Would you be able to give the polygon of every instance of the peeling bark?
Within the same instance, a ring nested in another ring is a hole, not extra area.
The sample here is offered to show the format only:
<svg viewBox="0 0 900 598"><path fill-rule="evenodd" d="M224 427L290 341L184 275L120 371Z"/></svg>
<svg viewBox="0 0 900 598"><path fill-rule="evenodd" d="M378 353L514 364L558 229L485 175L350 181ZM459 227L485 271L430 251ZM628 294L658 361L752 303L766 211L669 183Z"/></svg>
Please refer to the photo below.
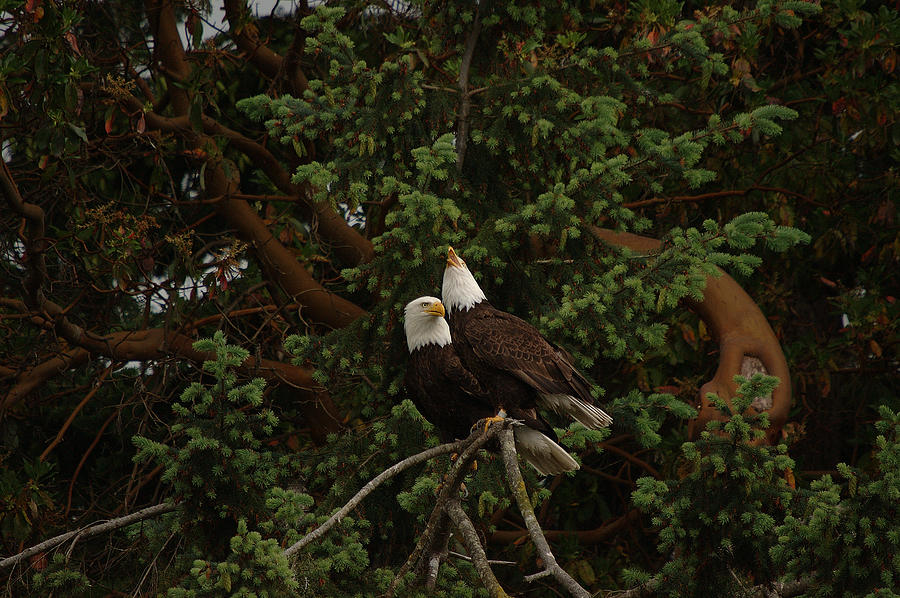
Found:
<svg viewBox="0 0 900 598"><path fill-rule="evenodd" d="M774 390L768 412L770 424L765 440L770 445L780 440L781 430L787 419L791 401L790 371L779 341L764 315L750 296L729 276L723 272L720 277L707 277L703 302L686 299L685 303L703 319L720 348L719 366L713 378L699 389L699 415L689 424L689 436L696 439L710 421L726 419L706 398L707 393L714 393L730 404L738 389L732 378L741 373L743 368L753 366L752 359L757 358L767 373L778 377L781 382ZM592 227L591 230L595 237L607 243L641 252L656 251L662 245L658 240L633 234Z"/></svg>

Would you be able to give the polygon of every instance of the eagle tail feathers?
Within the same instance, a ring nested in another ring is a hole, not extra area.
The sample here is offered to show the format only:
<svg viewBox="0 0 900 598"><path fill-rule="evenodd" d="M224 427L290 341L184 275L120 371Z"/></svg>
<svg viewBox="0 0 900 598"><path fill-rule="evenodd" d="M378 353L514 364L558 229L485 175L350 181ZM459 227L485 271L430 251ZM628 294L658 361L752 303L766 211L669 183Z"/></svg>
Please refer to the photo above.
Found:
<svg viewBox="0 0 900 598"><path fill-rule="evenodd" d="M542 476L553 475L579 469L579 465L575 460L566 450L543 433L524 425L514 427L514 432L517 450Z"/></svg>
<svg viewBox="0 0 900 598"><path fill-rule="evenodd" d="M566 394L543 394L542 399L543 405L561 415L568 415L581 423L586 427L592 429L600 429L609 426L613 420L605 411L585 401Z"/></svg>

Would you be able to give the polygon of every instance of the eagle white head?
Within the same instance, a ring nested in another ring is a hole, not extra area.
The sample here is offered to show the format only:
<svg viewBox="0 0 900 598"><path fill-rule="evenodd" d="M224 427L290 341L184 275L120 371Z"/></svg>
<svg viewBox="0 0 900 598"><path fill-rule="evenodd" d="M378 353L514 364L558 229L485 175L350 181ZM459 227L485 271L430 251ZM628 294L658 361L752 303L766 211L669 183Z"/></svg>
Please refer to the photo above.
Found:
<svg viewBox="0 0 900 598"><path fill-rule="evenodd" d="M442 286L442 300L451 314L454 310L469 310L478 303L486 300L486 296L467 267L465 263L455 252L451 246L448 251Z"/></svg>
<svg viewBox="0 0 900 598"><path fill-rule="evenodd" d="M436 297L422 296L408 303L404 310L404 326L408 348L411 354L415 350L430 344L434 344L438 346L444 346L451 343L451 336L449 326L444 317L445 313L444 305Z"/></svg>

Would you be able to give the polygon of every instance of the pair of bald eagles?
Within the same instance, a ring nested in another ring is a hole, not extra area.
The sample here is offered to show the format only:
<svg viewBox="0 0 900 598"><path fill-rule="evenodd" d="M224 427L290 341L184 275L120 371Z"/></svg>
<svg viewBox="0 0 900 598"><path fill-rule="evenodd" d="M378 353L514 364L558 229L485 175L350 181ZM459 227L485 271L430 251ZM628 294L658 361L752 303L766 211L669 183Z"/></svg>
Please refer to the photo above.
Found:
<svg viewBox="0 0 900 598"><path fill-rule="evenodd" d="M593 404L589 381L574 367L570 354L546 341L534 327L517 317L492 307L467 266L450 247L442 287L443 303L435 297L420 297L406 305L404 325L410 357L405 382L420 413L437 427L444 442L467 437L475 421L496 416L511 417L523 423L514 428L517 451L543 476L579 469L571 455L554 441L555 432L536 410L540 406L577 420L588 428L597 429L608 426L613 419Z"/></svg>

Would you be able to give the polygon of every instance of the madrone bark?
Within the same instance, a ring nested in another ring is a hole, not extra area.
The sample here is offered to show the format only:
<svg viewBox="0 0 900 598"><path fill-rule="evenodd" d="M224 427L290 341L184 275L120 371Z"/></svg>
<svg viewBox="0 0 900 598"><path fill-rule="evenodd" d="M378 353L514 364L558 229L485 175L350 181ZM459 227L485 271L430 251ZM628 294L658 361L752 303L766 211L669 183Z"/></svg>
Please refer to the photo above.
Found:
<svg viewBox="0 0 900 598"><path fill-rule="evenodd" d="M787 419L791 400L790 370L780 344L765 316L753 300L732 278L723 272L720 277L707 277L703 301L685 300L686 305L701 317L720 346L719 364L714 377L699 388L699 414L689 425L689 436L696 439L710 421L725 420L725 416L708 401L707 394L714 393L731 405L731 400L736 394L737 386L733 380L734 376L753 369L778 377L780 381L771 398L771 406L750 408L754 412L764 410L768 413L770 424L764 441L769 444L776 444L781 436L781 431ZM592 226L591 232L598 239L606 243L640 252L651 252L659 249L662 243L656 239Z"/></svg>

